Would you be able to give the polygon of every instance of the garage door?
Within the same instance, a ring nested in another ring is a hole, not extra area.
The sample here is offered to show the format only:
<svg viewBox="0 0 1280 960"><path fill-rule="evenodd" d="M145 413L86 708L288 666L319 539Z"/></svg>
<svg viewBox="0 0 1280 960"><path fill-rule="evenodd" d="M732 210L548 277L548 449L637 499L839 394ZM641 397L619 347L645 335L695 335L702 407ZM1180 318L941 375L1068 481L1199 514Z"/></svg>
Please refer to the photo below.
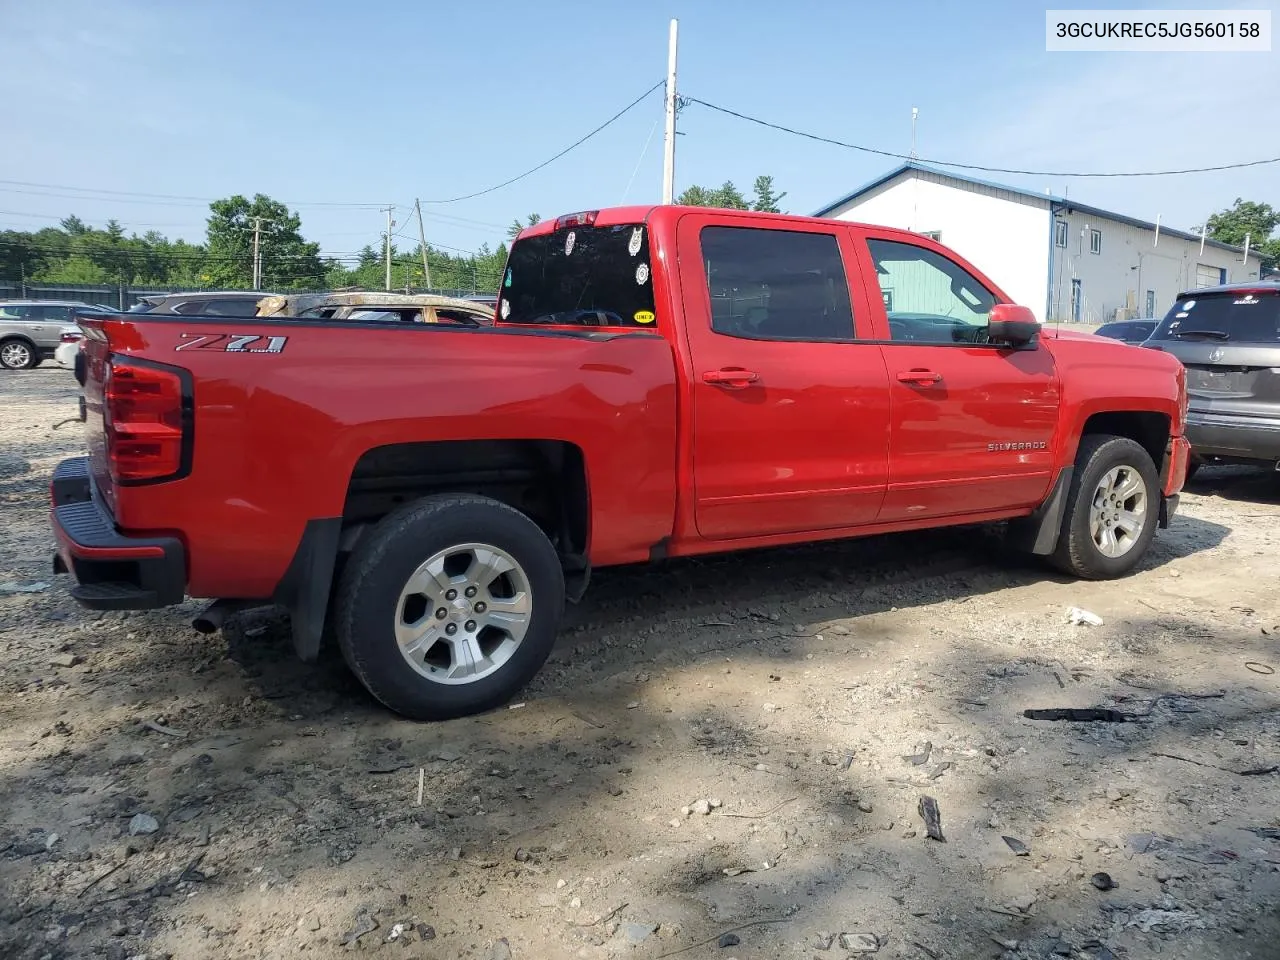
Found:
<svg viewBox="0 0 1280 960"><path fill-rule="evenodd" d="M1226 282L1223 270L1215 266L1197 264L1196 287L1201 288L1213 286Z"/></svg>

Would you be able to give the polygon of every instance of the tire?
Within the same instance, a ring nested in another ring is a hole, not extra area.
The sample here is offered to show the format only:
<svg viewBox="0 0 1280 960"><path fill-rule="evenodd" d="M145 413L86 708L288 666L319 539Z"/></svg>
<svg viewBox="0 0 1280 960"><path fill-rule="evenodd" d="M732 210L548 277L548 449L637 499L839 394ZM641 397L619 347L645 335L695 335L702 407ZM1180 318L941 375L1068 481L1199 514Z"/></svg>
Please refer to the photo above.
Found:
<svg viewBox="0 0 1280 960"><path fill-rule="evenodd" d="M1060 537L1052 561L1060 570L1078 578L1094 580L1118 578L1132 571L1145 554L1154 536L1158 522L1161 491L1157 471L1148 452L1132 439L1108 435L1085 435L1080 444ZM1099 539L1095 539L1093 507L1096 498L1105 510L1099 510ZM1111 496L1119 497L1119 502L1111 502Z"/></svg>
<svg viewBox="0 0 1280 960"><path fill-rule="evenodd" d="M370 693L387 708L414 720L445 720L492 709L508 701L536 674L552 650L564 608L564 578L558 555L543 531L529 517L495 500L475 495L438 495L414 502L387 516L360 541L342 573L335 607L337 640L347 664Z"/></svg>
<svg viewBox="0 0 1280 960"><path fill-rule="evenodd" d="M11 338L0 343L0 366L12 370L31 369L39 365L40 359L38 352L32 343L22 338Z"/></svg>

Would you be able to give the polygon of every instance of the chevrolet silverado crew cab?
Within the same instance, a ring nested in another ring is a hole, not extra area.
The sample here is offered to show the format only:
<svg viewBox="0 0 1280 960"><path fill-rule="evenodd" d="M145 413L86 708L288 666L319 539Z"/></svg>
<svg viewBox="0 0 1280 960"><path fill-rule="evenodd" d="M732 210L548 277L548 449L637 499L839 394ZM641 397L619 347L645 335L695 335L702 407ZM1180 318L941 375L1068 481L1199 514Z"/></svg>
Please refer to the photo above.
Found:
<svg viewBox="0 0 1280 960"><path fill-rule="evenodd" d="M177 604L189 596L214 600L195 625L212 631L230 609L275 603L290 611L296 652L310 661L331 634L354 672L381 703L411 718L446 718L495 707L517 693L549 655L566 602L580 598L595 567L932 527L1007 521L1012 543L1081 578L1112 578L1131 572L1176 507L1186 467L1184 367L1171 355L1043 328L976 268L929 238L899 230L802 217L658 205L572 214L525 229L510 249L494 326L386 325L287 319L120 315L87 320L82 381L89 456L62 462L51 481L57 569L74 576L73 596L92 609L135 609Z"/></svg>

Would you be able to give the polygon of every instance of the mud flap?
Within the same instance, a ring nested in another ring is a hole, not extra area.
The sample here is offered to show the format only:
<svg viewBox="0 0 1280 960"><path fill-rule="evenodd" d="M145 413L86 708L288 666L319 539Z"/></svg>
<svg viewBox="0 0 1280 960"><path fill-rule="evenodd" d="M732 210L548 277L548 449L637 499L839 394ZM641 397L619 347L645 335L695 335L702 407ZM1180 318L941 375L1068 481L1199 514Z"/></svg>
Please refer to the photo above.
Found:
<svg viewBox="0 0 1280 960"><path fill-rule="evenodd" d="M1031 515L1009 520L1006 541L1011 548L1034 555L1045 556L1053 554L1060 536L1074 469L1073 465L1062 469L1052 490L1043 503Z"/></svg>
<svg viewBox="0 0 1280 960"><path fill-rule="evenodd" d="M333 576L342 529L341 517L308 521L292 561L277 587L271 601L288 609L291 621L293 643L298 657L305 662L313 662L318 658L333 581Z"/></svg>

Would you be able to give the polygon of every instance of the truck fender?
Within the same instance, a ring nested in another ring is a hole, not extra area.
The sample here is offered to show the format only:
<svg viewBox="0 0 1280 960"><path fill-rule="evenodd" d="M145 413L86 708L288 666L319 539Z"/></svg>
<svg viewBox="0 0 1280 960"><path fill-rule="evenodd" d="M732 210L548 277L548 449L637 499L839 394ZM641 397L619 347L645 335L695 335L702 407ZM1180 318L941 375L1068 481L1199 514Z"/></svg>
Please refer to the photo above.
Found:
<svg viewBox="0 0 1280 960"><path fill-rule="evenodd" d="M1009 521L1007 532L1007 542L1013 549L1041 556L1051 555L1056 548L1061 531L1075 466L1068 466L1061 469L1057 479L1049 495L1032 514Z"/></svg>
<svg viewBox="0 0 1280 960"><path fill-rule="evenodd" d="M318 659L342 531L342 517L308 520L293 557L272 598L273 602L288 609L291 618L292 638L297 655L304 662L313 662Z"/></svg>

